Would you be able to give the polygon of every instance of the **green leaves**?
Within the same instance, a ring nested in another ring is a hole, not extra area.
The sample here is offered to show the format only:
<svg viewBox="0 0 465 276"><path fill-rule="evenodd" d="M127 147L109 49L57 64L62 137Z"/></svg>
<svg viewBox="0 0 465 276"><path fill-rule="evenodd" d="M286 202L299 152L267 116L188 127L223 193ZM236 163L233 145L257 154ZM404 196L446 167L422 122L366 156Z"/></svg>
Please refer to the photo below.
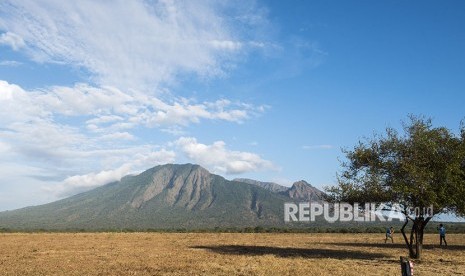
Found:
<svg viewBox="0 0 465 276"><path fill-rule="evenodd" d="M465 131L464 124L461 125L460 136L455 135L452 131L444 127L433 127L431 120L420 117L410 116L410 120L403 124L403 132L399 133L392 128L388 128L383 136L376 136L363 142L359 142L352 150L345 150L347 160L342 164L343 169L338 176L339 186L328 189L331 198L347 202L362 201L373 201L398 202L409 206L421 208L432 205L436 213L445 210L452 210L460 214L465 214Z"/></svg>

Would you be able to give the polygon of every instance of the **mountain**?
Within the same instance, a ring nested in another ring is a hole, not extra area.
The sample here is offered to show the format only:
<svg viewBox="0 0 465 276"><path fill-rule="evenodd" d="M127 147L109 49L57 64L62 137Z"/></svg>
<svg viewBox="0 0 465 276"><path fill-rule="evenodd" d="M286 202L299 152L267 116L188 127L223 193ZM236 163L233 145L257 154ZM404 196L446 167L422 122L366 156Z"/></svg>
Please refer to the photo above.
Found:
<svg viewBox="0 0 465 276"><path fill-rule="evenodd" d="M259 186L237 181L229 181L220 176L212 174L200 166L191 164L177 165L169 164L155 167L135 176L127 176L118 181L97 188L53 203L10 211L0 212L0 228L21 229L56 229L60 230L71 229L99 230L106 229L132 229L136 230L178 228L250 227L257 226L284 226L283 215L284 203L303 195L311 194L304 192L306 187L300 184L284 191L273 192Z"/></svg>
<svg viewBox="0 0 465 276"><path fill-rule="evenodd" d="M255 185L270 191L273 192L277 193L286 191L290 188L271 182L263 182L255 180L244 178L237 178L232 181L247 183L248 184Z"/></svg>
<svg viewBox="0 0 465 276"><path fill-rule="evenodd" d="M318 189L314 187L305 181L301 180L302 181L295 182L292 186L292 187L285 191L280 193L291 198L295 200L306 201L323 201L324 193Z"/></svg>
<svg viewBox="0 0 465 276"><path fill-rule="evenodd" d="M324 192L314 187L310 184L303 180L294 183L291 187L287 187L271 182L263 182L250 179L242 178L237 178L232 181L241 182L249 184L258 186L274 193L280 194L297 201L322 201L324 196Z"/></svg>

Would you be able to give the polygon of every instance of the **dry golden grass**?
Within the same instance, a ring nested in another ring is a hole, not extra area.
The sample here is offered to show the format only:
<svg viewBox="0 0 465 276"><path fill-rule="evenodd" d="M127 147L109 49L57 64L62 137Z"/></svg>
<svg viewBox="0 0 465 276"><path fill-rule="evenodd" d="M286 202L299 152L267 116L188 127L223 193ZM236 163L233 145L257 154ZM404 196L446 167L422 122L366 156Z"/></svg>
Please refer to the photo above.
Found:
<svg viewBox="0 0 465 276"><path fill-rule="evenodd" d="M396 275L400 275L399 256L407 254L399 234L395 234L396 244L384 244L383 234L238 234L200 233L100 233L90 234L84 233L72 234L68 233L54 234L0 234L0 275L206 275ZM451 234L447 237L450 248L444 249L432 245L438 243L438 238L435 234L426 236L423 262L415 264L415 275L465 275L465 235L455 235Z"/></svg>

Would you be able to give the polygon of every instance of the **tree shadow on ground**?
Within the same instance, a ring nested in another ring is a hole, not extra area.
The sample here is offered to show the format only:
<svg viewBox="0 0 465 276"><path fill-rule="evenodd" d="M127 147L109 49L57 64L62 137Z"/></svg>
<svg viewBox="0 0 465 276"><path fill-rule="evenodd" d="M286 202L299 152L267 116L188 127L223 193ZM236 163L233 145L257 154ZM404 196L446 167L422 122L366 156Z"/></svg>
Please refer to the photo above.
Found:
<svg viewBox="0 0 465 276"><path fill-rule="evenodd" d="M372 247L381 248L394 248L407 249L407 245L404 242L400 243L367 243L346 243L341 242L337 243L328 243L326 244L340 246L361 247L369 247L374 248ZM465 245L450 245L441 247L440 245L423 244L423 249L435 249L454 250L461 251L465 250Z"/></svg>
<svg viewBox="0 0 465 276"><path fill-rule="evenodd" d="M289 258L293 257L316 258L324 258L369 260L389 257L390 256L380 253L374 253L359 251L340 250L330 249L297 248L288 248L265 246L234 245L219 245L217 246L196 246L190 247L196 249L205 249L216 253L234 255L242 255L257 256L271 254L280 257Z"/></svg>

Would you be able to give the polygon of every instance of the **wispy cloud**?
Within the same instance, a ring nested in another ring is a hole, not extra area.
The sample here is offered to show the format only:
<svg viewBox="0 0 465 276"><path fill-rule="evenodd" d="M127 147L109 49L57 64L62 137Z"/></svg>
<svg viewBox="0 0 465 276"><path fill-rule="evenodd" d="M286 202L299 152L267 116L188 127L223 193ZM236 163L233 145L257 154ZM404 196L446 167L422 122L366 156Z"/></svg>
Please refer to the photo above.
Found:
<svg viewBox="0 0 465 276"><path fill-rule="evenodd" d="M0 61L0 66L5 66L16 67L22 65L22 63L17 61L11 60L2 60L4 61Z"/></svg>
<svg viewBox="0 0 465 276"><path fill-rule="evenodd" d="M74 65L85 68L92 73L99 84L116 86L121 89L153 89L163 83L169 83L180 74L191 73L201 76L211 76L222 74L239 53L248 49L246 39L252 39L249 33L245 34L243 30L253 30L252 25L259 24L259 20L252 21L226 20L237 15L227 13L241 12L244 16L256 14L256 9L250 1L234 1L236 6L247 6L239 10L228 5L209 1L198 0L188 1L90 1L67 1L43 0L39 2L27 0L14 0L0 3L0 25L6 32L0 35L0 43L9 45L14 49L26 48L27 53L37 62L56 62Z"/></svg>
<svg viewBox="0 0 465 276"><path fill-rule="evenodd" d="M254 1L238 1L224 2L196 0L190 1L165 0L159 1L105 1L7 0L0 2L0 44L22 53L36 63L58 63L66 66L83 68L91 81L67 86L52 86L27 89L0 79L0 163L15 164L20 168L34 167L39 171L66 171L66 177L45 186L54 193L62 196L85 190L120 178L123 174L174 161L181 154L200 161L219 172L238 173L272 168L272 163L253 153L229 150L223 142L219 141L211 145L201 144L194 138L156 144L146 141L138 136L141 130L153 129L178 136L184 135L187 126L209 120L240 124L265 112L269 106L251 104L222 97L217 100L204 101L175 95L170 86L181 79L193 76L204 78L223 76L251 49L263 48L267 44L254 34L257 26L265 22ZM192 147L214 151L216 157L207 157L206 152L192 152ZM11 61L3 61L0 65L7 66L18 65ZM29 177L36 187L39 178Z"/></svg>
<svg viewBox="0 0 465 276"><path fill-rule="evenodd" d="M0 80L0 122L3 126L0 130L0 163L15 160L41 170L61 170L65 168L72 175L57 184L45 186L47 191L62 196L84 191L118 179L126 173L145 169L158 164L171 163L176 160L177 152L217 172L232 174L254 171L273 169L273 164L254 153L228 150L224 142L218 141L210 145L200 143L193 137L179 139L173 142L162 145L147 144L130 131L137 126L169 128L178 135L182 134L182 126L192 123L198 123L201 119L240 122L263 110L248 104L236 103L224 99L213 102L193 103L185 98L169 105L158 99L132 96L127 95L115 88L108 87L98 88L80 84L73 87L54 87L47 89L28 91L19 86ZM78 123L59 122L56 117L74 118ZM41 179L33 178L35 183Z"/></svg>
<svg viewBox="0 0 465 276"><path fill-rule="evenodd" d="M1 44L9 46L15 51L26 46L26 45L22 37L14 33L10 32L8 32L0 34L0 46Z"/></svg>
<svg viewBox="0 0 465 276"><path fill-rule="evenodd" d="M85 121L88 130L101 133L105 130L114 131L120 131L138 126L176 129L180 131L179 127L187 126L192 123L198 123L202 120L214 120L241 123L262 113L266 110L266 106L258 106L224 99L213 102L207 102L197 103L193 100L182 98L175 98L168 103L157 98L146 96L142 94L134 95L129 95L114 87L96 87L85 84L78 84L73 87L66 87L58 86L46 89L27 91L16 85L0 80L0 100L2 100L3 108L0 112L3 116L0 121L18 122L26 119L43 118L53 119L57 115L72 117L86 116L90 118ZM21 110L17 110L18 106L22 106Z"/></svg>

